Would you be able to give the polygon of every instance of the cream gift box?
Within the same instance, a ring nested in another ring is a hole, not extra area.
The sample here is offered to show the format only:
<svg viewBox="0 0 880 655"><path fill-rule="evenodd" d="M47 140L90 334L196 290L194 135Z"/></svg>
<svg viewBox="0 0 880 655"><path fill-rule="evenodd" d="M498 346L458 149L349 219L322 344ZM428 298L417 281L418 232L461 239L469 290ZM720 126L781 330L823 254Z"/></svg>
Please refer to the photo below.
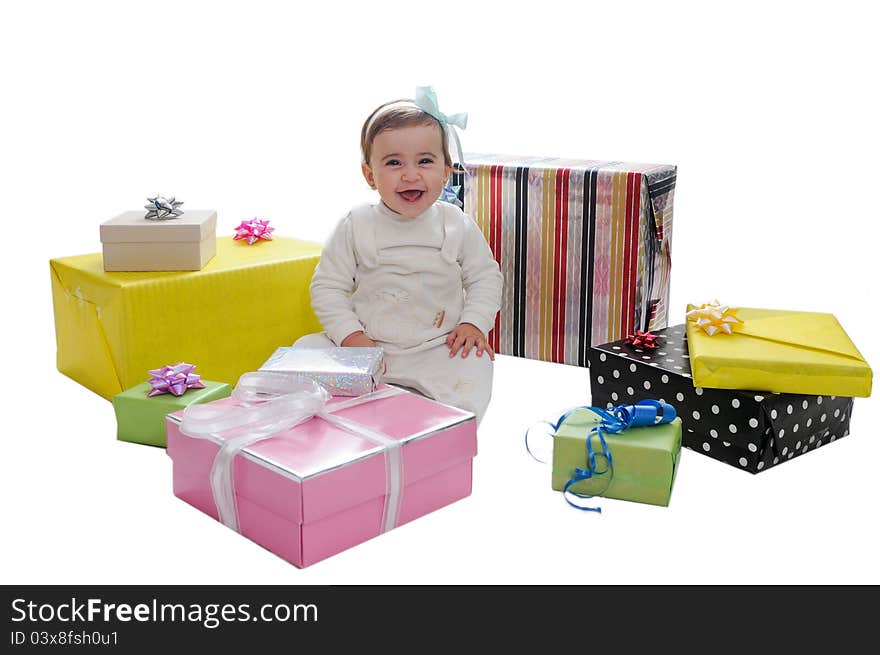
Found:
<svg viewBox="0 0 880 655"><path fill-rule="evenodd" d="M474 415L394 387L380 386L376 392L355 398L333 397L291 421L289 416L267 419L260 404L241 401L241 380L232 397L195 407L167 416L167 451L173 462L173 482L175 495L298 567L308 566L471 494L472 460L476 453L476 425ZM236 415L244 419L235 430L218 431L206 426L237 423ZM275 379L279 374L253 373L241 377L259 376ZM261 440L248 443L252 436L263 431ZM307 404L294 399L292 405Z"/></svg>
<svg viewBox="0 0 880 655"><path fill-rule="evenodd" d="M100 235L103 246L103 262L105 271L160 271L201 270L216 253L216 231L217 213L211 210L189 210L176 218L164 220L145 219L143 211L131 211L123 213L101 224Z"/></svg>

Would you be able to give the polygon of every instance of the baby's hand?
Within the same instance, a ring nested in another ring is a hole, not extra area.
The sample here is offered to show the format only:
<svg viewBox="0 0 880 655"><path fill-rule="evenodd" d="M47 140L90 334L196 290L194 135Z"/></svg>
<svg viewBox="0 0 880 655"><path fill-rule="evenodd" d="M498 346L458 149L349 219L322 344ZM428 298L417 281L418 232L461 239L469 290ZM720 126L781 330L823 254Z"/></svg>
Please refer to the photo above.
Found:
<svg viewBox="0 0 880 655"><path fill-rule="evenodd" d="M494 352L487 342L483 333L475 326L469 323L461 323L448 334L446 341L447 346L450 348L450 357L454 357L460 348L462 358L467 357L472 347L477 347L477 356L482 356L484 349L489 355L490 359L494 361Z"/></svg>
<svg viewBox="0 0 880 655"><path fill-rule="evenodd" d="M343 347L376 347L376 343L371 339L365 335L364 331L358 331L347 336L339 345Z"/></svg>

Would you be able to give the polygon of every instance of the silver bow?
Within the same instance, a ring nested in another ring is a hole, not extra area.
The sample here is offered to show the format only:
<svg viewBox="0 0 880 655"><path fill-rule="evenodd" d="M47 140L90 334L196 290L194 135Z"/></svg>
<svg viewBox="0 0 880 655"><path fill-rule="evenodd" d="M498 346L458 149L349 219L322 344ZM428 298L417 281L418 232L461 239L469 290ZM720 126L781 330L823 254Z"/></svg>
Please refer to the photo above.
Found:
<svg viewBox="0 0 880 655"><path fill-rule="evenodd" d="M158 194L154 197L148 197L148 203L143 207L148 210L145 215L144 219L155 220L167 220L176 218L180 216L184 213L179 207L184 201L177 201L173 195L170 199Z"/></svg>

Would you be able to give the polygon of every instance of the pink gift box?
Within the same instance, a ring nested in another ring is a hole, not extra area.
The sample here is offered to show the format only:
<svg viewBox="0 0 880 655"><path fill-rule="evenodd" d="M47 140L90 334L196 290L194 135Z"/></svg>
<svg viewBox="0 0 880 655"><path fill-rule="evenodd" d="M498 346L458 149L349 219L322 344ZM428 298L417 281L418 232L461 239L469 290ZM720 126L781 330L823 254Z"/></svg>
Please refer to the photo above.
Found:
<svg viewBox="0 0 880 655"><path fill-rule="evenodd" d="M316 416L293 428L243 448L233 460L233 475L239 532L300 568L307 566L381 534L386 498L386 456L382 446ZM401 393L333 412L338 416L399 441L402 460L402 478L399 511L396 525L401 525L471 494L473 458L476 454L476 422L473 414L407 392ZM189 437L180 431L182 411L167 416L167 451L173 462L173 483L175 495L218 520L218 513L210 483L210 470L220 447L220 440ZM229 398L209 403L214 406L236 404ZM348 399L339 397L330 399L327 408Z"/></svg>

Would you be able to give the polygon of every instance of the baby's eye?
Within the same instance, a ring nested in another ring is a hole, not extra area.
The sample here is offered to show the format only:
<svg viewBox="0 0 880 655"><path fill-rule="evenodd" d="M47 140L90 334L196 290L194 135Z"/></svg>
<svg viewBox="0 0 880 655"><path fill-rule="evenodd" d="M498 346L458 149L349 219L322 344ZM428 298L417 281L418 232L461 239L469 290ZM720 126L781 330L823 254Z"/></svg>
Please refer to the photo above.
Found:
<svg viewBox="0 0 880 655"><path fill-rule="evenodd" d="M420 158L419 164L423 165L426 164L430 164L434 163L434 159L429 157L425 157L421 159Z"/></svg>
<svg viewBox="0 0 880 655"><path fill-rule="evenodd" d="M386 166L396 166L400 164L399 160L393 159L391 159L385 162Z"/></svg>

